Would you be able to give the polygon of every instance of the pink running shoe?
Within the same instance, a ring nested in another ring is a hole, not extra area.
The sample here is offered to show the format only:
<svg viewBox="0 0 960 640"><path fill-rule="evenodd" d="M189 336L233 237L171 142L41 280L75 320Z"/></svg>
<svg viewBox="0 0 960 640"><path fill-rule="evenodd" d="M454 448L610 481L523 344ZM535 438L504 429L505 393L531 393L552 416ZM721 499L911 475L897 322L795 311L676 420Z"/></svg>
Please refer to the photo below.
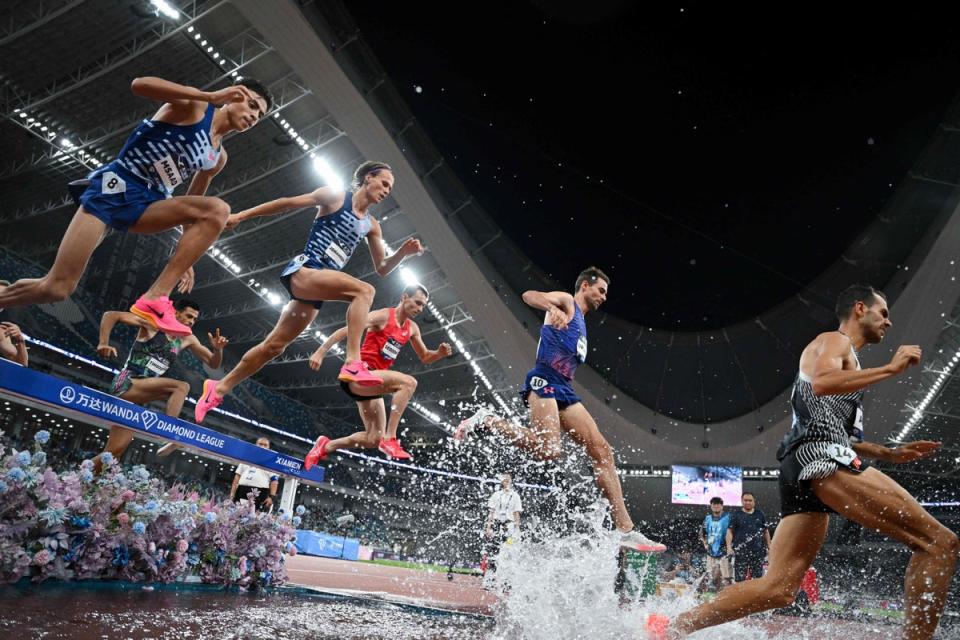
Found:
<svg viewBox="0 0 960 640"><path fill-rule="evenodd" d="M304 458L304 469L308 471L320 461L327 459L326 445L331 441L327 436L321 436L317 438L313 447Z"/></svg>
<svg viewBox="0 0 960 640"><path fill-rule="evenodd" d="M363 386L377 386L382 384L383 380L371 374L367 364L360 360L344 364L339 373L338 380L346 382L353 382Z"/></svg>
<svg viewBox="0 0 960 640"><path fill-rule="evenodd" d="M663 614L652 613L648 615L646 622L646 632L648 640L668 640L667 633L670 621L669 617Z"/></svg>
<svg viewBox="0 0 960 640"><path fill-rule="evenodd" d="M397 438L393 438L391 439L383 439L380 441L378 449L392 459L405 460L412 459L412 456L402 448Z"/></svg>
<svg viewBox="0 0 960 640"><path fill-rule="evenodd" d="M132 313L148 321L159 331L176 336L187 336L192 335L192 329L178 321L175 316L175 310L173 304L167 296L161 297L153 300L149 300L142 296L129 308Z"/></svg>
<svg viewBox="0 0 960 640"><path fill-rule="evenodd" d="M216 388L217 380L208 379L203 382L203 392L195 407L194 417L197 424L201 424L209 411L217 407L222 403L224 398L216 393Z"/></svg>

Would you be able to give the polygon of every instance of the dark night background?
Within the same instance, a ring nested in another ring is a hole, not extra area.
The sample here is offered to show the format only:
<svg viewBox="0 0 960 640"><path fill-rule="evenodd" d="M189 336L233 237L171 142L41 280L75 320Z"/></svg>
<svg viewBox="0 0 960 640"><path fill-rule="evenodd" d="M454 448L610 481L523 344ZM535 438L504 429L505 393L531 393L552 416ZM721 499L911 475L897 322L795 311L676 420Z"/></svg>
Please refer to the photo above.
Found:
<svg viewBox="0 0 960 640"><path fill-rule="evenodd" d="M353 2L348 5L365 38L431 137L480 203L535 262L566 287L584 265L597 264L613 276L607 311L650 327L693 330L718 327L751 317L796 293L834 261L881 208L918 157L958 90L960 45L955 35L956 10L914 8L910 16L876 6L803 5L790 8L756 4L684 3L662 6L607 0L586 3L534 1L469 4Z"/></svg>

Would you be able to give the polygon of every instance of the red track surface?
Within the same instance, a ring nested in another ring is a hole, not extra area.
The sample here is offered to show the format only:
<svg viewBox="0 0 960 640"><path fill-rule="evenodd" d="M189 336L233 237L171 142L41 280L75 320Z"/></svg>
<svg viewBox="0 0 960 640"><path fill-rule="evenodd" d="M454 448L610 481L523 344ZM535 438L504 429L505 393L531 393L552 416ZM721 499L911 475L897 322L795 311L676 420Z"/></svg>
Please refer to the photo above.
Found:
<svg viewBox="0 0 960 640"><path fill-rule="evenodd" d="M459 611L465 613L492 615L492 609L498 600L493 594L482 589L480 577L456 574L450 582L445 572L434 572L367 563L299 555L286 560L286 566L290 583L336 592L356 592L361 595L387 598L392 601L405 601L424 606Z"/></svg>

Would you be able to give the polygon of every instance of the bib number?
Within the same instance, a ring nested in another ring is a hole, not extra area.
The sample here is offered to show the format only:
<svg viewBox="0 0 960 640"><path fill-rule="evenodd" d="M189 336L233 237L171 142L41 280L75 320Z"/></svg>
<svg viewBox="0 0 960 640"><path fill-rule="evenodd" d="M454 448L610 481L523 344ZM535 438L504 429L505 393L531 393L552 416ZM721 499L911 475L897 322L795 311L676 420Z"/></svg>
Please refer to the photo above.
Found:
<svg viewBox="0 0 960 640"><path fill-rule="evenodd" d="M387 342L382 346L381 355L386 359L391 360L396 360L401 349L401 345L391 338L389 338Z"/></svg>
<svg viewBox="0 0 960 640"><path fill-rule="evenodd" d="M836 462L847 467L859 467L859 460L856 453L850 448L835 444L831 444L827 449L827 455Z"/></svg>
<svg viewBox="0 0 960 640"><path fill-rule="evenodd" d="M167 361L151 357L145 366L145 369L155 375L160 376L164 374L169 368L169 364Z"/></svg>
<svg viewBox="0 0 960 640"><path fill-rule="evenodd" d="M126 189L126 185L124 180L118 176L113 172L109 171L102 174L101 179L102 186L101 190L102 194L114 194L125 193Z"/></svg>
<svg viewBox="0 0 960 640"><path fill-rule="evenodd" d="M154 168L167 190L171 191L177 186L183 183L183 178L179 170L178 165L172 156L168 155L153 164Z"/></svg>
<svg viewBox="0 0 960 640"><path fill-rule="evenodd" d="M577 355L579 360L581 364L586 362L587 354L588 345L586 336L580 336L577 342Z"/></svg>
<svg viewBox="0 0 960 640"><path fill-rule="evenodd" d="M530 387L534 390L539 390L547 386L548 382L544 379L537 376L535 376L530 379Z"/></svg>
<svg viewBox="0 0 960 640"><path fill-rule="evenodd" d="M348 260L348 257L346 253L340 246L333 242L332 241L325 251L325 255L335 264L337 268L343 268Z"/></svg>

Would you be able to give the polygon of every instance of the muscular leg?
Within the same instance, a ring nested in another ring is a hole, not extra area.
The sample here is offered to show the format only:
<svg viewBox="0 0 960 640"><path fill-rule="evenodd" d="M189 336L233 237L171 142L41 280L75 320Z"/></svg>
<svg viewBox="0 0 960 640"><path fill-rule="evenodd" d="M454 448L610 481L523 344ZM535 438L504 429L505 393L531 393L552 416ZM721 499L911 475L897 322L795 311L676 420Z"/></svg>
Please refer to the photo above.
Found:
<svg viewBox="0 0 960 640"><path fill-rule="evenodd" d="M499 418L492 418L486 423L488 427L498 432L518 447L531 453L542 460L556 460L562 453L559 411L555 398L541 398L531 391L527 399L531 410L531 425L527 427L517 425L505 419Z"/></svg>
<svg viewBox="0 0 960 640"><path fill-rule="evenodd" d="M757 612L787 606L793 602L806 571L811 565L822 545L826 535L829 518L827 513L801 513L787 516L778 524L770 549L770 564L767 574L761 578L735 584L719 592L715 599L680 615L672 626L672 638L680 638L697 630L735 620Z"/></svg>
<svg viewBox="0 0 960 640"><path fill-rule="evenodd" d="M222 396L227 394L238 384L258 371L268 362L281 355L287 346L297 338L315 318L318 312L312 305L295 300L291 300L284 309L275 327L263 341L246 352L239 363L216 385L216 393Z"/></svg>
<svg viewBox="0 0 960 640"><path fill-rule="evenodd" d="M189 384L183 381L162 377L157 378L133 378L131 387L119 397L135 404L144 405L153 401L167 399L167 415L178 416L189 390ZM134 431L113 425L110 429L104 451L109 452L118 460L124 454L135 435ZM93 459L95 472L99 473L103 465L99 455Z"/></svg>
<svg viewBox="0 0 960 640"><path fill-rule="evenodd" d="M176 249L159 276L145 295L149 299L169 295L180 278L218 238L224 227L230 212L230 206L220 198L201 196L180 196L152 203L130 230L137 233L152 234L169 230L183 224L184 230Z"/></svg>
<svg viewBox="0 0 960 640"><path fill-rule="evenodd" d="M913 551L905 577L905 620L903 637L908 640L926 640L933 636L944 608L946 595L954 573L959 545L957 536L931 516L910 494L891 478L875 468L871 468L860 474L840 471L826 479L813 482L813 489L818 498L841 515L904 543Z"/></svg>
<svg viewBox="0 0 960 640"><path fill-rule="evenodd" d="M383 372L391 375L387 380L392 392L391 409L386 427L384 439L396 439L399 423L408 404L417 387L417 380L409 375L397 372Z"/></svg>
<svg viewBox="0 0 960 640"><path fill-rule="evenodd" d="M841 515L904 543L914 551L905 576L906 618L903 633L907 640L926 640L932 637L943 609L946 593L954 572L959 545L956 535L933 518L900 485L878 470L871 468L859 475L841 470L827 478L813 481L811 487L818 498ZM803 513L789 516L781 522L773 539L770 552L771 563L766 575L759 579L737 584L724 591L712 602L681 615L674 626L677 636L742 617L748 614L790 604L806 571L820 547L825 536L828 519L826 514Z"/></svg>
<svg viewBox="0 0 960 640"><path fill-rule="evenodd" d="M374 299L375 291L374 287L345 273L331 270L321 270L309 268L302 268L292 276L290 283L292 292L297 298L309 300L335 300L349 303L346 315L347 335L346 362L353 362L360 359L360 339L366 325L369 311Z"/></svg>
<svg viewBox="0 0 960 640"><path fill-rule="evenodd" d="M592 460L596 483L611 506L611 515L615 528L624 532L632 530L634 525L625 504L621 485L615 464L613 450L600 432L598 426L582 404L576 403L559 412L561 426L571 437L574 441L581 445Z"/></svg>
<svg viewBox="0 0 960 640"><path fill-rule="evenodd" d="M337 450L347 448L377 448L383 435L386 418L385 406L382 398L367 400L356 402L366 431L356 433L328 442L325 448L327 455Z"/></svg>
<svg viewBox="0 0 960 640"><path fill-rule="evenodd" d="M0 309L26 305L60 301L72 294L84 272L91 256L107 232L107 227L103 222L80 207L74 215L62 239L53 265L48 273L41 278L18 280L0 292Z"/></svg>

